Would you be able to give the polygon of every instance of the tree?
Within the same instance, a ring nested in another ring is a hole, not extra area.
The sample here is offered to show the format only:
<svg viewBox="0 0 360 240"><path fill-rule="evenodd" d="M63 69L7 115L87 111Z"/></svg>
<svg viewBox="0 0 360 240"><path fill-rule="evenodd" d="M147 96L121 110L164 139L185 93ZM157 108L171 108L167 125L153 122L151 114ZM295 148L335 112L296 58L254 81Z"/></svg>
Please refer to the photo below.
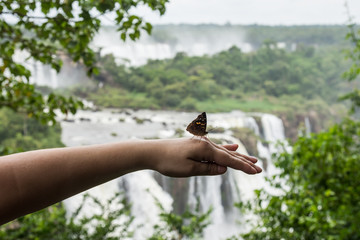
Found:
<svg viewBox="0 0 360 240"><path fill-rule="evenodd" d="M145 5L154 11L158 11L162 15L165 11L165 5L169 0L93 0L89 1L77 0L69 0L65 1L53 0L40 1L34 0L6 0L0 2L0 107L6 106L12 109L34 117L45 123L50 121L55 122L55 110L59 109L64 113L75 113L77 108L82 106L80 102L72 98L67 98L52 93L46 97L36 90L33 84L29 83L31 72L24 65L14 60L14 56L17 51L23 51L27 53L30 59L49 65L59 73L62 65L60 54L64 54L76 62L81 62L86 68L89 76L98 73L96 65L96 54L89 46L94 36L99 30L102 24L100 16L112 16L121 37L124 41L128 38L135 40L139 38L142 30L150 34L152 29L152 25L139 16L132 14L132 10L140 5Z"/></svg>
<svg viewBox="0 0 360 240"><path fill-rule="evenodd" d="M349 82L353 82L353 90L349 93L345 95L340 98L342 100L350 100L351 102L351 107L350 112L353 113L360 107L360 90L356 85L355 83L358 78L360 74L360 30L356 25L352 23L353 24L349 24L349 31L346 37L348 39L349 39L352 44L353 48L347 52L347 57L351 59L352 61L352 65L350 69L346 72L343 74L344 78L348 80Z"/></svg>
<svg viewBox="0 0 360 240"><path fill-rule="evenodd" d="M257 191L254 212L261 218L252 231L244 235L244 239L360 239L358 228L360 224L360 183L359 179L360 163L359 151L360 147L360 123L348 119L339 124L335 125L325 132L314 135L310 138L300 137L293 147L293 153L282 153L277 160L277 164L282 173L271 179L272 185L284 193L277 195L273 195L261 190Z"/></svg>
<svg viewBox="0 0 360 240"><path fill-rule="evenodd" d="M134 231L132 226L134 218L131 213L131 206L123 193L118 193L104 202L91 195L85 194L81 205L72 213L68 213L62 203L60 203L34 213L18 218L16 222L13 222L0 226L0 239L15 240L35 240L39 239L46 240L89 240L98 239L107 240L132 239ZM90 204L97 212L90 216L84 214L83 206Z"/></svg>
<svg viewBox="0 0 360 240"><path fill-rule="evenodd" d="M343 120L340 124L336 124L327 131L307 137L300 137L294 145L291 153L282 153L277 157L276 166L280 169L281 173L272 177L269 181L274 188L279 190L276 195L263 190L257 190L255 204L250 207L259 218L253 229L249 232L241 236L247 239L334 239L345 240L360 239L358 228L360 224L360 183L359 179L360 165L360 122L350 118ZM358 36L360 32L355 30L355 25L349 25L350 32L347 36L355 46L348 56L353 60L353 65L344 75L347 80L354 82L360 73L360 40ZM342 98L352 100L351 112L355 111L360 105L360 91L356 88ZM239 204L240 209L247 205Z"/></svg>
<svg viewBox="0 0 360 240"><path fill-rule="evenodd" d="M213 210L211 206L208 210L202 212L200 209L200 203L198 199L196 205L193 209L188 206L185 211L181 214L177 214L171 211L171 212L166 211L159 201L155 196L154 198L156 203L160 210L160 222L153 226L154 230L154 234L147 239L150 240L163 240L170 239L174 240L187 239L203 239L204 235L204 231L207 226L211 223L210 216Z"/></svg>

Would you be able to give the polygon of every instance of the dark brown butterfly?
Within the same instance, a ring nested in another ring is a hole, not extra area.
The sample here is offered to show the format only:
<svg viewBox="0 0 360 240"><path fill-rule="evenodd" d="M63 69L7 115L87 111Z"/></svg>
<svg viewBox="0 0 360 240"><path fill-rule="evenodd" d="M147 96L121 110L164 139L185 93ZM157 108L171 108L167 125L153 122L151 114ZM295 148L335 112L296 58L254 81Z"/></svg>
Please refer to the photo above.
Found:
<svg viewBox="0 0 360 240"><path fill-rule="evenodd" d="M196 136L204 136L208 134L208 132L206 132L207 122L207 120L206 113L204 112L201 114L187 126L186 130L192 134Z"/></svg>

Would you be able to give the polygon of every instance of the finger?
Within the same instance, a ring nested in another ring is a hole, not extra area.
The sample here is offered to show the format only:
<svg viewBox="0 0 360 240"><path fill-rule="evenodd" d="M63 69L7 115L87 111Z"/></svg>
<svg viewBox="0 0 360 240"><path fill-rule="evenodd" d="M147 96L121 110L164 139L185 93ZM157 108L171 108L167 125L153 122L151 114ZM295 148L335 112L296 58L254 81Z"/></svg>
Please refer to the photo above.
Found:
<svg viewBox="0 0 360 240"><path fill-rule="evenodd" d="M223 174L227 171L227 167L222 166L214 163L203 163L195 161L193 161L190 175L198 176L203 175L201 176L208 175L218 175Z"/></svg>
<svg viewBox="0 0 360 240"><path fill-rule="evenodd" d="M235 169L243 171L249 174L254 174L259 173L263 170L259 167L255 166L253 162L241 156L235 152L227 150L226 148L218 145L212 142L206 138L204 138L199 141L196 141L197 144L192 144L194 151L191 158L195 161L202 162L215 163L219 165L224 166L230 167Z"/></svg>
<svg viewBox="0 0 360 240"><path fill-rule="evenodd" d="M258 159L256 157L243 154L237 152L237 154L250 161L254 163L258 162Z"/></svg>
<svg viewBox="0 0 360 240"><path fill-rule="evenodd" d="M249 161L253 163L259 162L257 161L259 160L255 157L247 155L234 151L232 152L230 152L228 153L234 155L232 156L241 157L243 158L247 161Z"/></svg>
<svg viewBox="0 0 360 240"><path fill-rule="evenodd" d="M257 162L257 159L243 154L240 154L234 151L230 151L226 148L211 141L207 138L204 138L204 142L206 142L212 146L219 151L223 152L225 153L224 157L226 157L226 154L231 155L234 160L242 162L240 167L239 168L233 167L229 165L226 165L236 169L242 170L248 173L254 173L253 169L255 169L256 173L259 173L263 171L261 170L263 169L253 164ZM237 163L236 166L239 166L239 163ZM219 163L215 160L213 160L217 163ZM221 162L220 165L224 165Z"/></svg>
<svg viewBox="0 0 360 240"><path fill-rule="evenodd" d="M223 145L223 147L230 151L236 151L238 147L238 144L229 144L227 145Z"/></svg>
<svg viewBox="0 0 360 240"><path fill-rule="evenodd" d="M238 148L238 145L236 144L226 145L222 146L214 143L208 139L207 139L213 146L219 149L224 149L229 152L228 153L235 156L235 157L239 157L239 156L243 158L247 161L249 161L253 163L255 163L259 160L256 157L250 156L236 152L235 151L237 148L234 150L229 149L225 146L229 146L236 145Z"/></svg>
<svg viewBox="0 0 360 240"><path fill-rule="evenodd" d="M227 166L244 172L250 174L254 174L259 173L263 170L261 168L255 165L251 162L241 157L237 157L220 150L221 151L216 151L214 159L216 163L223 166Z"/></svg>

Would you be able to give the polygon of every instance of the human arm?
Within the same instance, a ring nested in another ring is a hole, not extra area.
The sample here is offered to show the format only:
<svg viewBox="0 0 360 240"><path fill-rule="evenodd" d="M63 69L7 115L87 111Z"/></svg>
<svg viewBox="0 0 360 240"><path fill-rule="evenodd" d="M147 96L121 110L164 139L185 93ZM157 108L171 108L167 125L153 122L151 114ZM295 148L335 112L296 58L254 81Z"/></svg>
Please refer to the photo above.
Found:
<svg viewBox="0 0 360 240"><path fill-rule="evenodd" d="M32 151L0 157L0 224L4 223L23 215L43 208L90 188L133 171L151 169L172 177L185 177L197 175L216 175L224 173L227 167L231 167L252 175L262 170L255 165L256 159L235 153L237 145L220 146L215 144L206 138L200 139L141 140L89 146L61 148Z"/></svg>

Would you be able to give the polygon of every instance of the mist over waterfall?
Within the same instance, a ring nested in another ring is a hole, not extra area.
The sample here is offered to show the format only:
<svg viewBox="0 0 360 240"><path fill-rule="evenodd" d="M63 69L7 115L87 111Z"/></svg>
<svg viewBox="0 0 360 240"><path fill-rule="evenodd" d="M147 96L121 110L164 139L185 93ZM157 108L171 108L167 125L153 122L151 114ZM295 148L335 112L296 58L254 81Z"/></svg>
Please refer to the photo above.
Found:
<svg viewBox="0 0 360 240"><path fill-rule="evenodd" d="M235 45L244 52L248 52L253 49L252 45L245 41L245 33L242 29L215 27L204 27L198 28L195 26L154 26L152 35L143 32L139 40L134 42L129 39L125 42L121 39L115 27L103 27L95 37L91 45L94 50L100 52L100 55L113 54L118 64L123 64L127 66L137 66L146 64L148 60L162 59L166 59L175 57L177 53L182 52L190 56L196 56L211 55L230 48ZM29 55L25 52L16 52L15 59L25 65L32 73L31 82L41 86L48 86L52 88L62 88L74 85L80 85L88 84L89 80L83 67L79 64L74 63L65 56L61 56L63 63L62 70L58 73L49 66L32 60L26 60Z"/></svg>
<svg viewBox="0 0 360 240"><path fill-rule="evenodd" d="M141 171L129 174L89 190L87 192L99 198L104 202L118 191L125 192L126 196L132 205L132 210L136 220L134 224L143 226L136 233L134 239L145 239L151 235L155 224L159 222L159 209L154 198L156 197L167 211L174 211L179 213L187 207L193 208L199 202L201 211L207 211L210 207L214 209L211 215L212 224L206 228L205 239L222 239L246 230L247 224L238 225L237 222L247 218L241 215L234 206L236 202L248 200L254 197L253 190L265 186L264 176L271 174L274 168L269 158L267 172L256 175L247 175L242 172L229 169L226 174L219 176L195 177L180 179L166 177L152 171ZM122 141L132 138L175 138L175 129L185 129L187 123L193 119L196 113L142 110L136 111L129 110L123 111L116 111L108 109L96 112L82 111L62 122L62 141L68 146L77 146L101 143ZM247 155L247 151L241 141L232 135L232 128L248 128L261 135L261 128L267 138L276 141L285 139L281 120L274 115L245 113L238 111L227 113L218 113L208 114L208 121L210 125L226 129L221 133L210 133L208 137L215 139L223 144L232 143L237 143L239 147L238 151ZM73 212L81 202L81 193L64 201L66 207L69 212ZM270 146L258 145L258 151L261 156L267 156L275 150ZM90 207L84 207L84 214L89 214L97 210ZM142 124L138 124L135 119L148 119ZM255 122L255 117L261 119L261 127Z"/></svg>
<svg viewBox="0 0 360 240"><path fill-rule="evenodd" d="M235 29L234 30L217 28L216 31L212 28L199 28L179 25L175 27L155 26L152 35L143 34L140 39L135 42L128 40L125 42L121 40L118 33L115 28L109 27L102 28L93 41L93 47L101 49L101 55L108 54L113 54L120 63L126 63L129 65L136 66L145 64L148 60L172 58L179 52L183 52L191 56L211 55L227 49L233 46L237 46L244 52L248 52L253 49L250 43L244 41L245 32Z"/></svg>
<svg viewBox="0 0 360 240"><path fill-rule="evenodd" d="M15 53L14 60L21 63L31 72L30 83L35 84L39 86L47 86L51 88L64 88L75 85L84 84L89 84L89 79L86 74L86 70L78 63L71 62L68 57L64 56L60 56L63 62L61 70L58 74L50 65L45 65L38 61L34 61L33 59L28 59L29 53L22 51L16 51Z"/></svg>

